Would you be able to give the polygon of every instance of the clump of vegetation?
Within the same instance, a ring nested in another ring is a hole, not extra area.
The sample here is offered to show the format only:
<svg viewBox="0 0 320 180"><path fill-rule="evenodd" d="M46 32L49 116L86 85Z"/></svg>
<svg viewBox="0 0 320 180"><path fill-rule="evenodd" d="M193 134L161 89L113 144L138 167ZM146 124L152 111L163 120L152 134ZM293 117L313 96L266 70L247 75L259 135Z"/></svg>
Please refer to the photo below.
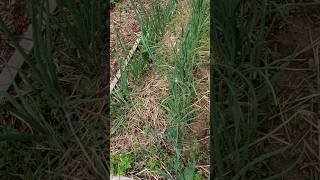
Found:
<svg viewBox="0 0 320 180"><path fill-rule="evenodd" d="M110 163L110 174L113 175L118 175L122 176L126 175L129 170L133 167L134 162L134 158L128 152L124 152L120 154L111 154Z"/></svg>
<svg viewBox="0 0 320 180"><path fill-rule="evenodd" d="M113 8L122 1L120 0L110 0L110 6Z"/></svg>
<svg viewBox="0 0 320 180"><path fill-rule="evenodd" d="M202 38L205 32L204 30L209 19L207 15L208 5L208 1L204 0L196 0L194 1L189 1L190 12L190 24L182 32L181 37L181 41L178 48L179 49L172 60L171 58L170 64L173 68L168 79L169 88L171 92L169 97L166 98L165 103L165 108L167 112L167 115L170 120L170 126L167 134L169 142L175 151L176 158L174 168L176 177L179 179L187 178L188 179L193 178L195 172L194 159L188 159L193 162L185 165L183 161L187 161L180 156L184 147L184 143L186 140L186 127L194 118L197 108L192 106L192 97L195 92L193 92L194 88L194 72L196 68L196 51L191 50L197 49Z"/></svg>
<svg viewBox="0 0 320 180"><path fill-rule="evenodd" d="M159 166L157 161L152 159L148 159L146 163L147 168L150 170L154 172L159 173L161 168Z"/></svg>

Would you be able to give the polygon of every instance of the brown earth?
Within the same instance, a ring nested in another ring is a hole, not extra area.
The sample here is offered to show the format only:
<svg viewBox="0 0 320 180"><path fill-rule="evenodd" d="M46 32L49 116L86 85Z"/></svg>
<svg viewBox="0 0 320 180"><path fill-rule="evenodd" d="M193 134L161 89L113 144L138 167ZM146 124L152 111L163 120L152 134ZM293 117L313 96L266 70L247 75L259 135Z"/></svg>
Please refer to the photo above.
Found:
<svg viewBox="0 0 320 180"><path fill-rule="evenodd" d="M310 48L302 52L298 57L294 58L280 76L275 86L277 91L280 96L279 100L283 111L287 110L282 115L288 118L294 113L298 111L300 112L293 120L276 133L272 135L273 138L268 142L266 146L260 147L266 149L291 144L290 153L288 157L292 154L302 153L305 158L303 162L285 176L283 180L304 180L307 174L313 171L319 172L320 148L320 140L318 136L320 120L319 110L315 110L314 106L317 100L314 97L301 104L294 112L288 110L293 104L289 104L289 100L300 102L298 99L319 93L316 80L313 76L316 64L319 60L319 52L320 28L320 17L319 15L320 5L316 6L305 6L296 8L291 23L287 24L284 28L272 27L271 36L269 37L272 41L270 47L276 57L285 57L291 54L296 50L300 50L306 47ZM289 163L280 156L271 160L269 166L276 173L279 169L283 169L287 167ZM283 122L279 114L270 118L272 124L268 129L273 129Z"/></svg>

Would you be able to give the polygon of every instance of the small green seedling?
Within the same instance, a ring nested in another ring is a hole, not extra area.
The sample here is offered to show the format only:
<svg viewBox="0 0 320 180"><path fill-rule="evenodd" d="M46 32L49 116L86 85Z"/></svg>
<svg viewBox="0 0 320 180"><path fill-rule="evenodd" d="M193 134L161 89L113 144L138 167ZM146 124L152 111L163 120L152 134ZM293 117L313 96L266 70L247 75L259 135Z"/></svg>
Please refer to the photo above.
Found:
<svg viewBox="0 0 320 180"><path fill-rule="evenodd" d="M159 164L156 160L152 159L148 159L150 160L147 160L146 165L150 171L156 172L160 172L161 168L160 169Z"/></svg>
<svg viewBox="0 0 320 180"><path fill-rule="evenodd" d="M122 176L127 174L128 170L129 170L133 167L134 161L133 157L127 152L124 152L120 154L115 154L111 155L110 162L110 171L111 175L118 175Z"/></svg>

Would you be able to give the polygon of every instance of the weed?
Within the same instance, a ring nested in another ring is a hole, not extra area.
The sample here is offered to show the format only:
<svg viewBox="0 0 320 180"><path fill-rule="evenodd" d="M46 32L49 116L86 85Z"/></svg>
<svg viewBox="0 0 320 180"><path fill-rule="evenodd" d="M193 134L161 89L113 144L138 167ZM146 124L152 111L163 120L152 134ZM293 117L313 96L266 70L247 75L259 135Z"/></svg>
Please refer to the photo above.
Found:
<svg viewBox="0 0 320 180"><path fill-rule="evenodd" d="M127 69L126 71L126 66L124 64L120 64L120 67L121 75L119 79L119 84L121 88L120 91L120 93L123 99L126 99L124 100L129 101L131 97L131 91L129 85L129 77Z"/></svg>
<svg viewBox="0 0 320 180"><path fill-rule="evenodd" d="M139 51L139 56L133 56L134 58L130 60L129 68L125 69L124 63L126 59L123 59L119 53L116 56L117 62L120 68L121 74L119 81L119 90L112 92L112 100L111 107L113 107L110 114L115 114L122 113L131 108L132 108L132 89L130 89L130 82L131 80L138 85L142 84L141 83L141 78L144 73L151 67L151 63L157 58L155 55L155 50L159 47L156 43L163 33L165 27L171 19L170 18L174 11L176 6L177 1L168 1L169 3L164 5L164 6L157 2L150 3L151 6L148 10L140 0L137 4L133 1L131 1L134 8L141 30L141 43L138 47ZM129 52L122 39L120 33L118 33L118 47L117 51L120 52L120 47L126 54ZM150 166L150 168L156 170L159 168L150 161L147 166ZM116 119L115 123L120 125L119 120L121 121L121 116L116 115L115 118ZM143 129L147 132L152 131L150 127L146 127ZM119 132L121 128L117 127L116 131Z"/></svg>
<svg viewBox="0 0 320 180"><path fill-rule="evenodd" d="M168 169L172 170L174 166L174 162L175 158L172 156L167 155L161 158L161 160L162 158L164 163Z"/></svg>
<svg viewBox="0 0 320 180"><path fill-rule="evenodd" d="M156 161L152 159L148 159L146 163L146 165L148 168L150 170L157 173L160 172L160 168L157 161Z"/></svg>
<svg viewBox="0 0 320 180"><path fill-rule="evenodd" d="M149 134L152 130L152 129L149 125L145 125L143 129L144 133Z"/></svg>
<svg viewBox="0 0 320 180"><path fill-rule="evenodd" d="M194 177L194 180L202 180L202 174L200 173L196 173Z"/></svg>
<svg viewBox="0 0 320 180"><path fill-rule="evenodd" d="M134 160L131 155L127 152L123 152L123 153L115 155L111 154L110 163L110 171L111 175L119 175L121 176L126 175L127 172L132 168L134 161Z"/></svg>
<svg viewBox="0 0 320 180"><path fill-rule="evenodd" d="M156 42L163 32L165 27L168 23L172 14L175 9L177 1L169 1L169 3L162 7L159 3L156 2L150 3L151 7L147 9L144 4L140 1L137 3L131 0L131 4L133 5L135 14L140 26L141 30L141 39L142 45L139 46L140 55L139 58L133 58L130 63L130 69L125 71L125 63L126 59L122 58L120 54L116 54L116 59L119 66L121 70L120 85L123 96L130 96L130 91L128 88L129 85L128 82L130 75L137 84L140 84L140 79L142 74L148 69L149 65L155 58L155 51L158 47ZM118 52L122 49L127 55L129 52L129 47L126 46L119 30L117 30L117 44Z"/></svg>
<svg viewBox="0 0 320 180"><path fill-rule="evenodd" d="M120 2L120 0L110 0L110 3L111 7L114 7L118 5L118 4L122 4Z"/></svg>

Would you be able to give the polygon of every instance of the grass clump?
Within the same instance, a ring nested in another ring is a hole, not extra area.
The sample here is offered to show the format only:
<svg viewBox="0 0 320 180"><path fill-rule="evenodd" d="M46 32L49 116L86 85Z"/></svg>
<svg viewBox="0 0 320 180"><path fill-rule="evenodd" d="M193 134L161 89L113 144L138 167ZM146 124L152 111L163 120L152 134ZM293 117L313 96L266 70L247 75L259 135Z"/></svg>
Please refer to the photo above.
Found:
<svg viewBox="0 0 320 180"><path fill-rule="evenodd" d="M58 0L57 2L59 10L61 14L63 26L62 30L67 41L69 41L70 46L72 46L76 49L78 56L71 63L75 64L76 63L80 65L79 67L86 73L92 76L98 72L104 71L107 65L101 53L104 45L102 40L100 40L103 34L108 32L103 32L106 28L106 19L104 14L106 9L107 3L102 1L93 1L81 0L77 2L75 1L70 1ZM96 65L100 64L100 66Z"/></svg>
<svg viewBox="0 0 320 180"><path fill-rule="evenodd" d="M178 1L174 0L168 1L164 6L156 1L152 0L149 7L146 7L140 0L139 3L135 3L131 0L131 2L134 6L135 14L139 23L141 30L141 44L139 48L143 61L153 62L157 59L156 53L156 49L160 46L156 45L160 37L162 37L165 30L165 28L170 21L173 14L176 8Z"/></svg>
<svg viewBox="0 0 320 180"><path fill-rule="evenodd" d="M146 163L147 168L152 171L158 173L160 172L160 168L157 161L152 159L148 159Z"/></svg>

